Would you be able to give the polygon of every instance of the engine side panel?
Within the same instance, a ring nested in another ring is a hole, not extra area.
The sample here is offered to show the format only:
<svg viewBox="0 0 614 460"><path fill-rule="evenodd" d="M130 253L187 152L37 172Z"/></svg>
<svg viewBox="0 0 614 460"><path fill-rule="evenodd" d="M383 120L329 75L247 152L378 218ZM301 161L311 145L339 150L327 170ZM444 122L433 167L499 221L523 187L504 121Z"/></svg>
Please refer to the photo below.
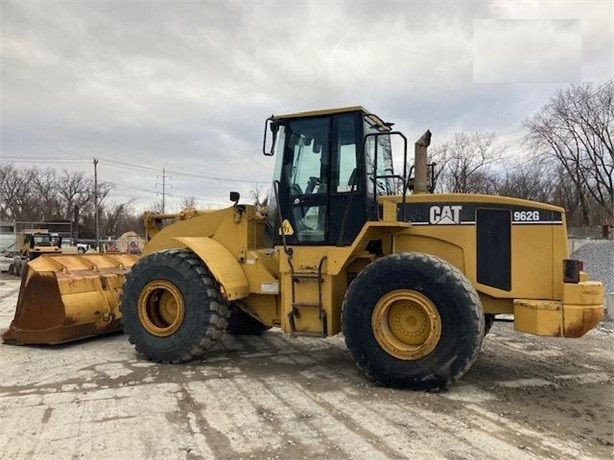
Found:
<svg viewBox="0 0 614 460"><path fill-rule="evenodd" d="M447 195L413 195L407 202L403 211L401 202L397 204L398 219L404 218L413 225L395 236L394 252L413 251L430 253L449 261L463 271L480 293L496 298L512 299L516 298L561 300L562 296L562 260L568 257L567 240L563 210L553 206L524 200L502 197L451 194Z"/></svg>

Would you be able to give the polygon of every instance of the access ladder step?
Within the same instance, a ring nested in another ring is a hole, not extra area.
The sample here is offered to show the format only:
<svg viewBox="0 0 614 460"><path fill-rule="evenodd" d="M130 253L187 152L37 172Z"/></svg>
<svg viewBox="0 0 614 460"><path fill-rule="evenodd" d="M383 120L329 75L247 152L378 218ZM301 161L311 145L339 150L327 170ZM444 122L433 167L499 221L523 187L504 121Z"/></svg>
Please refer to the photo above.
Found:
<svg viewBox="0 0 614 460"><path fill-rule="evenodd" d="M316 337L327 337L327 317L326 312L319 306L321 305L309 305L318 307L318 315L321 322L322 328L321 332L313 331L303 331L297 330L295 318L300 318L300 311L294 308L288 315L288 319L290 324L291 335L298 335Z"/></svg>
<svg viewBox="0 0 614 460"><path fill-rule="evenodd" d="M324 281L319 273L308 272L305 272L303 273L292 273L291 276L293 280L309 280Z"/></svg>
<svg viewBox="0 0 614 460"><path fill-rule="evenodd" d="M321 308L322 305L318 302L293 302L292 304L293 308L300 307L306 307Z"/></svg>
<svg viewBox="0 0 614 460"><path fill-rule="evenodd" d="M303 337L315 337L320 338L328 336L323 332L319 332L299 331L295 331L291 333L291 336L296 337L302 336Z"/></svg>

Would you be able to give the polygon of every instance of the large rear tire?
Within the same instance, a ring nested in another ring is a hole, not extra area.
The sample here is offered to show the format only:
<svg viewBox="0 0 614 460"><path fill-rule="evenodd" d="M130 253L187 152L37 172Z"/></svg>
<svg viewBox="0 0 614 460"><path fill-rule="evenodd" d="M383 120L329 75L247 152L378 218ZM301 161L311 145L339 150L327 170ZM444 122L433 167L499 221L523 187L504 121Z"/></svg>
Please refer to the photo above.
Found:
<svg viewBox="0 0 614 460"><path fill-rule="evenodd" d="M269 330L271 327L265 325L244 311L239 307L231 304L230 315L226 331L232 335L247 335L258 336Z"/></svg>
<svg viewBox="0 0 614 460"><path fill-rule="evenodd" d="M192 251L172 249L157 252L147 255L134 265L127 277L123 289L121 300L122 323L131 343L135 345L137 351L153 361L178 363L192 360L209 350L222 335L227 325L229 314L227 303L222 298L218 284L202 261Z"/></svg>
<svg viewBox="0 0 614 460"><path fill-rule="evenodd" d="M347 346L358 367L369 377L384 386L422 390L440 389L460 378L476 360L484 334L484 313L479 297L472 285L458 269L438 257L417 253L403 253L384 257L367 266L354 280L347 291L343 304L342 322Z"/></svg>

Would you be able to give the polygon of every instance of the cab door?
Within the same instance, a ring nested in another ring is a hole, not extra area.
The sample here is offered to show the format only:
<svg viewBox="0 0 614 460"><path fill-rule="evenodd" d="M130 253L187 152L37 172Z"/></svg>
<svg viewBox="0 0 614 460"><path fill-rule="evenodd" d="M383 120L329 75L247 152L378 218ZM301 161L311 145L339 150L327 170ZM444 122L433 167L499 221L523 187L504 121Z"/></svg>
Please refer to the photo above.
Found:
<svg viewBox="0 0 614 460"><path fill-rule="evenodd" d="M283 164L280 169L279 196L287 243L297 245L326 245L349 244L361 229L366 219L366 211L364 187L364 164L357 159L360 151L359 142L362 138L360 111L286 121L284 126L285 146L283 156Z"/></svg>
<svg viewBox="0 0 614 460"><path fill-rule="evenodd" d="M360 160L362 137L362 113L353 112L333 116L332 121L331 164L330 172L329 215L329 221L328 244L333 245L348 245L352 243L366 221L366 213L364 173L364 162Z"/></svg>
<svg viewBox="0 0 614 460"><path fill-rule="evenodd" d="M328 227L328 196L330 149L330 117L319 117L293 121L288 124L287 135L287 145L285 150L281 184L287 198L282 201L282 216L290 223L285 225L286 234L292 244L326 244Z"/></svg>

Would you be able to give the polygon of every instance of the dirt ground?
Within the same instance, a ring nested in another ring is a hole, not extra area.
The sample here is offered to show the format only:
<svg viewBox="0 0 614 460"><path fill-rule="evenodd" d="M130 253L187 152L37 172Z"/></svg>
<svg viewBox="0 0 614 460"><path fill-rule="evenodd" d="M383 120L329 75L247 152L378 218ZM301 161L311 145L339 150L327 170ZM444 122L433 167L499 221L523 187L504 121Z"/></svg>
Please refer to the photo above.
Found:
<svg viewBox="0 0 614 460"><path fill-rule="evenodd" d="M392 390L376 386L357 370L340 336L327 339L290 338L275 329L257 338L227 336L204 360L181 365L158 365L140 358L122 334L57 347L32 347L0 346L0 458L99 458L340 459L428 458L465 459L502 458L613 458L614 358L613 322L607 322L581 339L541 338L514 332L510 323L496 323L484 343L482 353L468 375L444 392L428 393ZM0 329L7 328L12 318L19 285L16 278L0 276Z"/></svg>

